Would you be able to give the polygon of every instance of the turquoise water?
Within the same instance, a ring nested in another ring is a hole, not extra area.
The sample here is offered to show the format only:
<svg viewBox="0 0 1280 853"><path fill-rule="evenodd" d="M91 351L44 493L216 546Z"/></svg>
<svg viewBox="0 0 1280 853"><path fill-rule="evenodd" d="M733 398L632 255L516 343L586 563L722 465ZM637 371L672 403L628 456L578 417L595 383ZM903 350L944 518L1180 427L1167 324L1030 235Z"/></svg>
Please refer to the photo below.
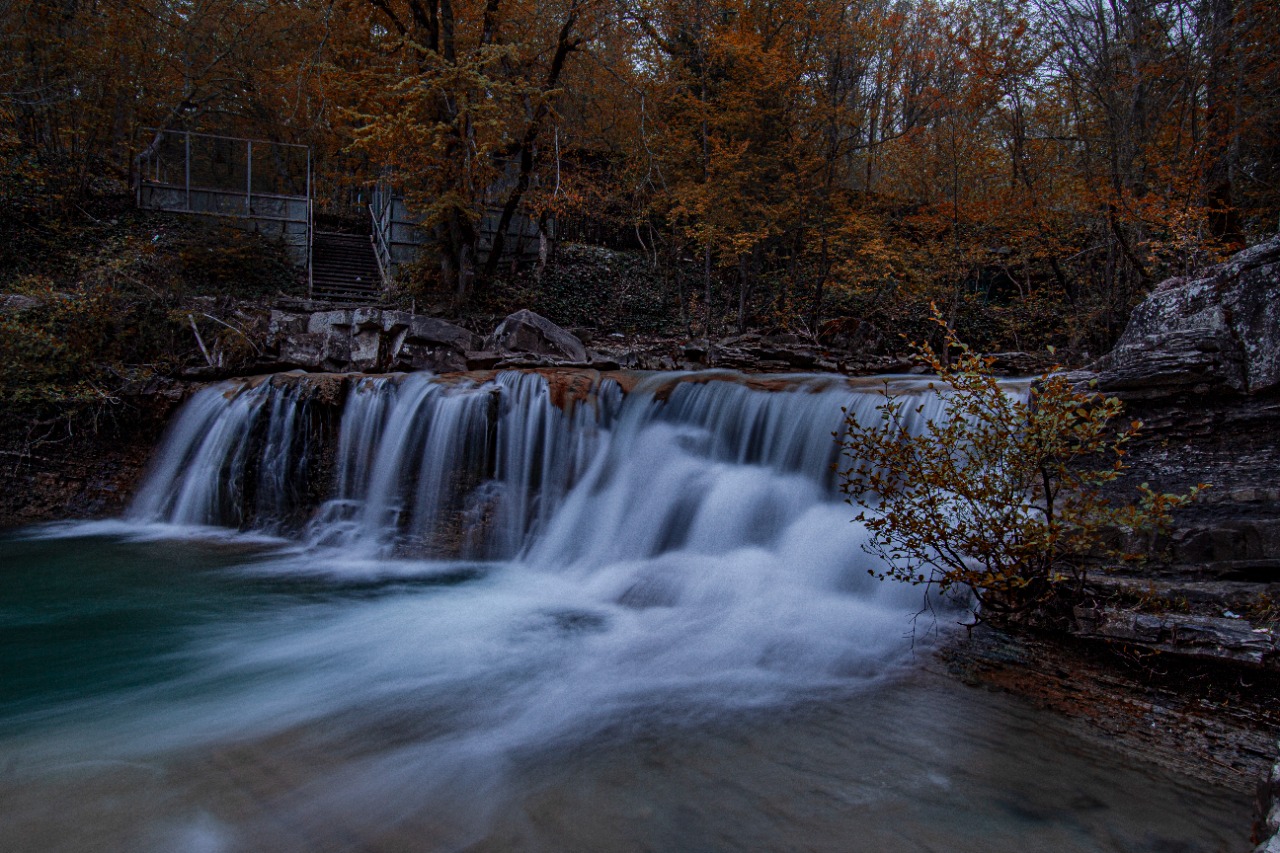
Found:
<svg viewBox="0 0 1280 853"><path fill-rule="evenodd" d="M366 560L270 540L117 525L23 531L0 539L0 846L7 851L413 851L455 850L1190 851L1245 850L1250 805L1242 797L1129 763L1074 737L1056 720L1010 698L960 686L933 672L927 653L911 653L905 618L886 640L876 612L853 609L825 615L812 599L813 637L800 624L753 647L763 630L746 611L718 606L733 592L727 582L671 602L651 589L600 596L582 579L515 562L468 563Z"/></svg>

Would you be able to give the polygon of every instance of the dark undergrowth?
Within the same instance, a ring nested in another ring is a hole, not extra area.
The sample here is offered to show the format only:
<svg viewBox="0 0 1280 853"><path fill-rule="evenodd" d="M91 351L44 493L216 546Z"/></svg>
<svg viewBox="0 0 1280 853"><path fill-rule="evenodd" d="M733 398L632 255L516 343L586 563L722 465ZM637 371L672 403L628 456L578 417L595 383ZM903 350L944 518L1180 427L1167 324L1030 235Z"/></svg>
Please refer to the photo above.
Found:
<svg viewBox="0 0 1280 853"><path fill-rule="evenodd" d="M0 354L0 397L5 417L41 422L109 410L119 392L131 384L175 375L185 367L215 361L228 365L248 357L255 346L254 313L243 308L279 295L301 295L305 292L282 244L214 222L137 210L128 194L66 196L64 203L23 210L0 230Z"/></svg>

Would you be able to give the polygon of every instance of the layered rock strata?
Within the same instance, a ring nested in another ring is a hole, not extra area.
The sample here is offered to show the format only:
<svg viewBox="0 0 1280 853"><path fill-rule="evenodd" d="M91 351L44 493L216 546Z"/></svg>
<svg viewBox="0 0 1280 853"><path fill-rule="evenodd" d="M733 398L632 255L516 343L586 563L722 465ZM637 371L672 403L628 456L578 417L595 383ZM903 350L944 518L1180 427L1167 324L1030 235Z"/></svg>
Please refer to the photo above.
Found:
<svg viewBox="0 0 1280 853"><path fill-rule="evenodd" d="M1214 657L1280 668L1280 445L1280 236L1192 277L1166 280L1138 307L1113 351L1074 377L1081 383L1126 402L1127 414L1144 422L1143 434L1128 454L1130 469L1115 488L1126 496L1141 482L1165 492L1183 492L1200 483L1210 487L1192 506L1178 513L1176 529L1150 547L1154 560L1141 570L1097 577L1094 588L1116 604L1077 611L1078 633L1167 653Z"/></svg>

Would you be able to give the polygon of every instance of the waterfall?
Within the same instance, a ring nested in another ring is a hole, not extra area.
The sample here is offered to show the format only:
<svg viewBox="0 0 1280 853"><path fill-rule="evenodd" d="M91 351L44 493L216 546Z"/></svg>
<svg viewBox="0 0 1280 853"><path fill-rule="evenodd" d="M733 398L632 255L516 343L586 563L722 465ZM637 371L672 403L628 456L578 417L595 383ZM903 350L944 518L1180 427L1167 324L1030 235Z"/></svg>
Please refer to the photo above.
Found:
<svg viewBox="0 0 1280 853"><path fill-rule="evenodd" d="M628 393L607 377L578 399L556 400L551 381L539 374L512 371L486 381L426 374L348 377L328 498L312 513L302 538L313 546L341 546L373 556L408 554L506 560L521 555L533 561L566 565L621 559L647 559L682 548L711 553L769 543L806 514L838 502L834 471L840 453L835 439L847 411L860 419L878 418L879 387L819 376L754 381L733 373L655 374L640 380ZM129 515L135 520L284 531L302 506L314 428L304 374L263 383L226 382L201 390L187 403L171 428ZM915 393L921 403L908 411L918 421L932 417L940 404L925 383L901 380L894 393Z"/></svg>
<svg viewBox="0 0 1280 853"><path fill-rule="evenodd" d="M364 661L340 668L341 685L319 698L302 686L274 694L271 720L243 719L248 728L333 712L366 693L394 706L418 707L424 696L484 696L472 716L485 751L539 742L639 709L749 704L879 677L908 651L909 615L920 607L918 592L871 576L879 566L864 550L868 533L842 499L834 471L846 414L876 424L883 383L832 376L753 377L727 372L631 374L511 372L493 374L348 376L334 394L334 378L299 375L255 383L224 383L196 393L176 419L132 512L134 519L274 530L299 540L259 570L365 584L422 582L369 598L369 615L351 615L279 650L304 685L332 659ZM943 403L925 380L896 378L893 393L912 395L909 429L939 414ZM413 678L383 669L392 660ZM260 664L252 653L242 663L248 672ZM288 482L305 473L307 488Z"/></svg>
<svg viewBox="0 0 1280 853"><path fill-rule="evenodd" d="M297 504L307 465L307 435L304 429L306 404L299 384L223 382L201 390L184 406L160 447L149 474L127 514L131 520L189 525L217 525L239 527L252 524L265 530L274 530Z"/></svg>
<svg viewBox="0 0 1280 853"><path fill-rule="evenodd" d="M234 740L288 743L279 733L342 732L354 722L389 744L338 766L322 810L340 809L361 827L378 824L380 811L417 796L419 778L445 779L449 790L471 790L455 770L488 772L547 744L585 742L616 727L679 724L724 711L765 707L878 681L911 659L910 616L921 608L919 590L873 578L865 526L853 521L832 473L845 414L875 419L880 387L831 376L752 377L726 372L651 375L507 372L490 375L297 376L215 385L196 394L176 418L131 514L138 520L272 529L296 540L239 557L226 596L246 607L245 617L206 625L192 648L191 668L172 683L129 693L137 716L109 721L106 737L146 753L161 731L171 744ZM895 392L917 395L921 419L937 411L937 397L917 380L896 380ZM198 586L192 597L200 614L211 610ZM326 755L354 753L340 737Z"/></svg>

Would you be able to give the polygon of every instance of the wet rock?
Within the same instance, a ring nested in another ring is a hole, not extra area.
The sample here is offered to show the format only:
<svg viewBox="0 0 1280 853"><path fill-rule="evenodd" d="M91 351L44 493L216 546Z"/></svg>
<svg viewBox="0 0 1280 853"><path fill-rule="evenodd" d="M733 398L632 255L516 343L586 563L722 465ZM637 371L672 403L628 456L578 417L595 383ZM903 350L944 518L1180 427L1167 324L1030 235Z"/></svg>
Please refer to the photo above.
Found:
<svg viewBox="0 0 1280 853"><path fill-rule="evenodd" d="M991 353L987 356L993 359L992 366L993 371L999 374L1014 376L1032 376L1041 374L1055 366L1052 353L1040 352L1009 351Z"/></svg>
<svg viewBox="0 0 1280 853"><path fill-rule="evenodd" d="M480 338L463 328L439 319L377 308L358 308L318 311L307 314L273 311L268 323L269 352L262 366L267 369L298 368L311 371L361 372L410 371L414 370L459 371L468 369L467 352L480 349Z"/></svg>
<svg viewBox="0 0 1280 853"><path fill-rule="evenodd" d="M601 380L601 374L594 370L560 370L539 371L547 383L549 394L552 404L568 412L575 404L589 400L599 387Z"/></svg>
<svg viewBox="0 0 1280 853"><path fill-rule="evenodd" d="M1268 602L1280 600L1280 581L1261 584L1245 580L1201 579L1186 577L1165 578L1135 574L1121 575L1106 573L1090 577L1087 586L1092 598L1111 601L1145 602L1145 609L1170 610L1216 617L1229 612L1241 614L1255 613L1265 617ZM1262 619L1257 619L1254 627L1270 627L1273 631L1280 628L1280 624L1268 624Z"/></svg>
<svg viewBox="0 0 1280 853"><path fill-rule="evenodd" d="M586 364L588 360L587 350L580 340L565 330L540 315L526 309L522 309L506 317L484 342L484 349L502 353L517 353L538 356L580 364Z"/></svg>
<svg viewBox="0 0 1280 853"><path fill-rule="evenodd" d="M314 369L318 369L325 363L328 339L326 335L319 333L286 334L277 343L278 351L277 362L283 365Z"/></svg>
<svg viewBox="0 0 1280 853"><path fill-rule="evenodd" d="M40 307L45 303L41 300L31 296L19 294L0 294L0 313L16 313Z"/></svg>
<svg viewBox="0 0 1280 853"><path fill-rule="evenodd" d="M1176 562L1189 564L1204 563L1218 563L1267 562L1280 554L1280 519L1231 518L1214 525L1190 525L1178 528L1170 538L1171 555ZM1275 579L1280 582L1280 572L1276 572Z"/></svg>
<svg viewBox="0 0 1280 853"><path fill-rule="evenodd" d="M620 360L598 352L594 350L588 350L588 363L594 369L602 371L616 371L624 368L623 364Z"/></svg>
<svg viewBox="0 0 1280 853"><path fill-rule="evenodd" d="M1278 759L1268 775L1259 785L1258 798L1258 819L1255 827L1254 840L1259 842L1254 853L1280 853L1280 759ZM1277 754L1280 755L1280 742L1277 742Z"/></svg>
<svg viewBox="0 0 1280 853"><path fill-rule="evenodd" d="M1225 263L1205 269L1193 277L1169 279L1158 286L1148 298L1134 310L1125 331L1112 352L1092 365L1100 391L1128 392L1126 396L1153 397L1190 390L1199 395L1220 390L1252 395L1280 390L1280 236L1237 254Z"/></svg>
<svg viewBox="0 0 1280 853"><path fill-rule="evenodd" d="M1194 657L1215 658L1260 665L1273 663L1277 650L1276 637L1267 629L1255 629L1248 620L1164 613L1145 613L1122 609L1076 607L1074 633L1078 636L1139 645L1157 651Z"/></svg>
<svg viewBox="0 0 1280 853"><path fill-rule="evenodd" d="M279 310L273 310L269 316L268 325L268 336L273 339L285 336L299 335L307 333L309 322L309 315L305 313L296 313Z"/></svg>
<svg viewBox="0 0 1280 853"><path fill-rule="evenodd" d="M716 340L650 335L627 336L618 333L597 337L588 352L587 365L599 369L672 370L730 369L751 373L776 373L823 372L856 375L891 372L904 372L913 365L906 357L849 353L841 349L818 345L792 334L764 335L755 331ZM509 363L520 366L534 366L533 357L512 355Z"/></svg>
<svg viewBox="0 0 1280 853"><path fill-rule="evenodd" d="M336 409L345 398L346 386L345 377L340 374L323 374L319 375L306 377L304 381L308 398L313 401Z"/></svg>
<svg viewBox="0 0 1280 853"><path fill-rule="evenodd" d="M683 346L681 350L684 360L695 363L702 364L707 364L713 348L705 341L691 341Z"/></svg>
<svg viewBox="0 0 1280 853"><path fill-rule="evenodd" d="M481 350L477 351L467 351L465 354L468 370L487 370L493 368L502 360L502 356L498 353L487 350Z"/></svg>

